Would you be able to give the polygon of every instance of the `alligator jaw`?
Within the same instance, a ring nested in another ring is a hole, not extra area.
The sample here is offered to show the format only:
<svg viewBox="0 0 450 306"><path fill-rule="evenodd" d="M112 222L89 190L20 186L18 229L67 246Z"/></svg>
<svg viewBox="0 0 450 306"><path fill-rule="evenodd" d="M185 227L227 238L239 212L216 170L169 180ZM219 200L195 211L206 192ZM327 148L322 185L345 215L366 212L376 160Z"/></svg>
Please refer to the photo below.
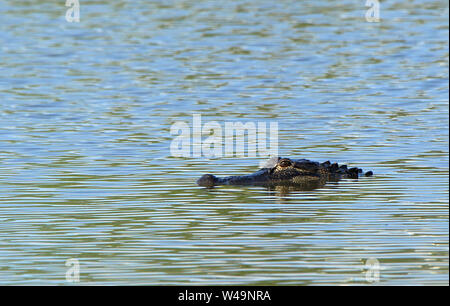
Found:
<svg viewBox="0 0 450 306"><path fill-rule="evenodd" d="M210 174L206 174L196 181L199 186L211 188L217 185L258 185L267 183L269 180L268 174L270 169L266 168L263 168L252 174L239 176L231 176L220 178Z"/></svg>

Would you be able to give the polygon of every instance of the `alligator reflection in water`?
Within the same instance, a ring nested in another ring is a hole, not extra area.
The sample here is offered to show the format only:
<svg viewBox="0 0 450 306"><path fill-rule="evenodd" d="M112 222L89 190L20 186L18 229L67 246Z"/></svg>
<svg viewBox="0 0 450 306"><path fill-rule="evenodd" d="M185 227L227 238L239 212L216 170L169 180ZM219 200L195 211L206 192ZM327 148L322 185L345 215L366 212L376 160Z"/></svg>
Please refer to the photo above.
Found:
<svg viewBox="0 0 450 306"><path fill-rule="evenodd" d="M357 179L360 175L369 176L373 175L373 171L369 171L363 174L362 169L355 167L349 168L345 165L340 166L336 163L331 163L328 161L321 163L303 159L296 160L278 157L270 160L266 166L252 174L240 176L232 176L220 178L210 174L206 174L197 180L197 185L210 188L219 185L234 185L263 186L274 189L280 186L288 190L311 190L322 187L329 181L337 181L343 178L348 178Z"/></svg>

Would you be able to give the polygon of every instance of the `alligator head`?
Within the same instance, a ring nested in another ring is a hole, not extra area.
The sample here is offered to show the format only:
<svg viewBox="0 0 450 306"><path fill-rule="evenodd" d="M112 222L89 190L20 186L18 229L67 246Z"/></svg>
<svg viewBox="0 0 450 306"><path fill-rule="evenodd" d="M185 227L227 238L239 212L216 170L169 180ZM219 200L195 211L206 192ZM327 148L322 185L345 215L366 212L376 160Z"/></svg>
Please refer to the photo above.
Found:
<svg viewBox="0 0 450 306"><path fill-rule="evenodd" d="M239 176L232 176L220 178L210 174L206 174L197 180L197 185L205 187L212 187L218 185L252 185L267 186L288 185L292 186L301 185L307 186L307 189L316 186L324 185L326 181L337 180L343 178L358 178L362 173L362 169L358 168L349 168L345 165L340 166L336 163L331 163L328 161L321 163L303 159L296 160L292 159L279 157L273 163L266 166L252 174ZM371 170L363 175L370 176L374 173Z"/></svg>

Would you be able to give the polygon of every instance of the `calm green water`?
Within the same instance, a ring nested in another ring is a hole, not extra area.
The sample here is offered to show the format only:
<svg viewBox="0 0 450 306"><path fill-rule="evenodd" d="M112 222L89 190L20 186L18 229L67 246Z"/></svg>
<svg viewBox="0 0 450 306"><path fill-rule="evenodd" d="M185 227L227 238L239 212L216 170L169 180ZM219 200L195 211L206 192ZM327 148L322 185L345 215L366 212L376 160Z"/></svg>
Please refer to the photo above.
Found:
<svg viewBox="0 0 450 306"><path fill-rule="evenodd" d="M65 1L1 1L0 47L0 284L71 284L66 281L66 259L75 258L80 262L80 284L192 284L275 285L368 284L366 260L374 257L379 263L379 281L372 284L393 285L448 285L449 122L448 117L448 1L389 1L381 3L381 23L365 22L365 1L126 1L80 0L81 23L67 23ZM219 187L210 191L196 186L195 180L206 172L218 175L245 174L256 170L262 158L178 158L170 156L171 125L178 120L191 124L193 113L201 114L203 121L279 122L279 155L320 161L331 160L375 171L375 177L357 180L345 180L311 191L268 190L260 187Z"/></svg>

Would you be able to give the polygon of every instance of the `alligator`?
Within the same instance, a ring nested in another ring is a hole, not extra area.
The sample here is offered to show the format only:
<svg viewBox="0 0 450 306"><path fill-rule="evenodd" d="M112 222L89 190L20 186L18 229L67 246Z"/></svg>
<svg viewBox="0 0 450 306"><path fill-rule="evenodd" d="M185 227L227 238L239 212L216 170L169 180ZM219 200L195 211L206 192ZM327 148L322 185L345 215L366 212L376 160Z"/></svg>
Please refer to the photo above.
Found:
<svg viewBox="0 0 450 306"><path fill-rule="evenodd" d="M210 174L203 175L196 183L200 186L210 188L219 185L237 185L260 186L272 187L277 186L295 186L306 187L303 189L313 189L322 186L328 181L338 181L339 179L346 178L356 179L361 176L372 176L374 172L370 171L363 173L362 169L355 167L350 168L346 165L341 165L328 161L321 163L304 159L293 159L277 157L271 159L264 167L252 174L239 176L231 176L220 178Z"/></svg>

